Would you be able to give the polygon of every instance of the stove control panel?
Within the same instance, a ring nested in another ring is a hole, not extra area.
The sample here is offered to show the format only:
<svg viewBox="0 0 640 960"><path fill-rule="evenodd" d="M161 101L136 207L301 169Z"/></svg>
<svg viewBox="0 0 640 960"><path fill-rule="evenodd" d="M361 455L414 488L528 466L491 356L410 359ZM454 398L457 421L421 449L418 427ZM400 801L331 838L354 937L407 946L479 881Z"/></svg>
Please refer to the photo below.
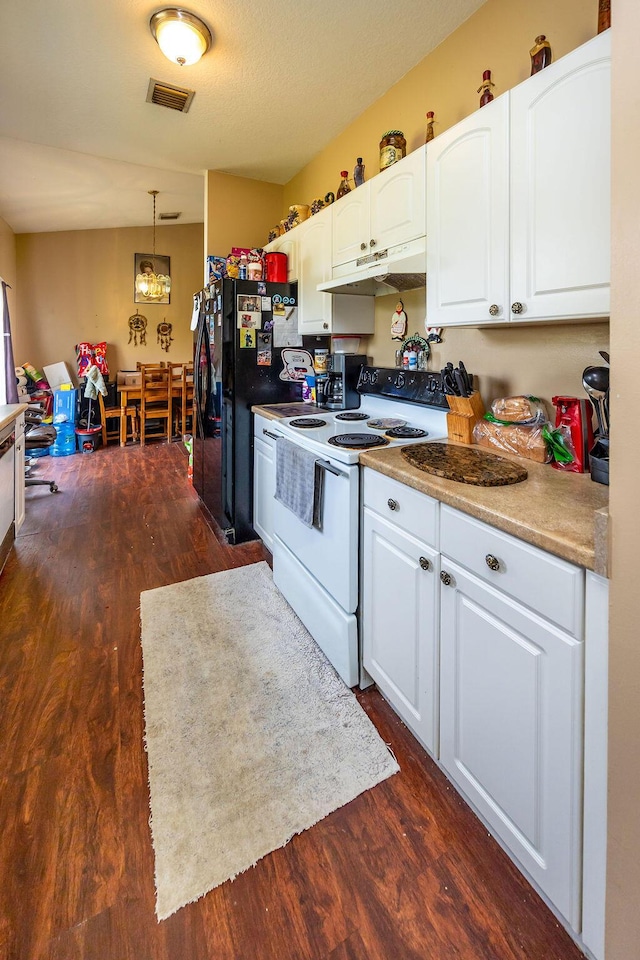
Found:
<svg viewBox="0 0 640 960"><path fill-rule="evenodd" d="M442 377L439 372L417 371L408 371L403 369L362 366L358 380L357 392L362 395L374 395L421 404L428 406L449 409L442 382Z"/></svg>

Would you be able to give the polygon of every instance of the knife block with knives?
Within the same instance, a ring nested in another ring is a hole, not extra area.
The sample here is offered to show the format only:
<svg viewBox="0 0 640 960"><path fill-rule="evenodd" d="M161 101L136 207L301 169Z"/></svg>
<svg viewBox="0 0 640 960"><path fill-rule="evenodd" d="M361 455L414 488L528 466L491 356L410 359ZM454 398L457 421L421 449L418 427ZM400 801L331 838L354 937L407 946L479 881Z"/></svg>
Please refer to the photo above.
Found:
<svg viewBox="0 0 640 960"><path fill-rule="evenodd" d="M447 415L447 423L448 439L467 444L473 443L473 430L476 423L484 416L485 410L484 404L479 391L473 391L468 397L447 394L446 398L450 409Z"/></svg>

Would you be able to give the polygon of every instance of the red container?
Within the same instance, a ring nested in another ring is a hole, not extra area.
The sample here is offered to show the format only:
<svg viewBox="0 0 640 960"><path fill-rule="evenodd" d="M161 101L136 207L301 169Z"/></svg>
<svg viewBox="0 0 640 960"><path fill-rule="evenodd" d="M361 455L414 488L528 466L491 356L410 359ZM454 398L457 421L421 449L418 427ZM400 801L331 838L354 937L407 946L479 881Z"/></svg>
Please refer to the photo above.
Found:
<svg viewBox="0 0 640 960"><path fill-rule="evenodd" d="M590 405L587 400L572 397L560 396L553 396L552 401L556 409L556 427L564 427L569 429L575 450L576 458L572 464L562 464L554 462L553 467L562 470L583 473L589 471L589 451L593 448L594 440Z"/></svg>
<svg viewBox="0 0 640 960"><path fill-rule="evenodd" d="M266 269L266 282L287 283L287 255L282 252L270 252L265 255Z"/></svg>

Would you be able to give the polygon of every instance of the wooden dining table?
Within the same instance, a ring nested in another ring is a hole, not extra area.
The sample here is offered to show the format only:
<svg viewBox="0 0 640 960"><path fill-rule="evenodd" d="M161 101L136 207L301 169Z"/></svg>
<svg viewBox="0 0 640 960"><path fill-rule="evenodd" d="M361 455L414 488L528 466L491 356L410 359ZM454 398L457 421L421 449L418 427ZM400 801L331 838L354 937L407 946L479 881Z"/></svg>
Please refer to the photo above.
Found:
<svg viewBox="0 0 640 960"><path fill-rule="evenodd" d="M127 422L125 412L128 405L141 400L141 385L121 383L118 387L122 412L120 423L120 446L124 448L126 444ZM186 432L186 418L188 411L188 406L193 400L193 376L188 376L186 384L186 397L183 397L183 387L182 380L176 380L172 387L172 398L181 400L182 416L182 434Z"/></svg>

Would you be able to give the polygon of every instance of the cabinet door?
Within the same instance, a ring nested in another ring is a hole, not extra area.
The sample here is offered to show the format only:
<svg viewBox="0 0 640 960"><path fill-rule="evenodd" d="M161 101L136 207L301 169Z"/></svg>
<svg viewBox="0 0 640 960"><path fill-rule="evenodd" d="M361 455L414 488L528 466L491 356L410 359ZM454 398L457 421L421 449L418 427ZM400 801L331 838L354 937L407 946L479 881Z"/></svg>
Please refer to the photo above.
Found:
<svg viewBox="0 0 640 960"><path fill-rule="evenodd" d="M256 436L254 440L254 455L253 526L255 531L269 550L273 553L273 499L275 491L275 444L271 441L266 441Z"/></svg>
<svg viewBox="0 0 640 960"><path fill-rule="evenodd" d="M511 301L523 307L518 319L608 317L610 305L610 31L605 32L521 84L511 92Z"/></svg>
<svg viewBox="0 0 640 960"><path fill-rule="evenodd" d="M15 522L15 533L17 534L25 518L25 441L24 432L20 433L17 432L15 447L15 512L14 516Z"/></svg>
<svg viewBox="0 0 640 960"><path fill-rule="evenodd" d="M425 190L425 148L421 147L374 178L370 182L370 223L369 252L378 252L388 247L424 236L426 227Z"/></svg>
<svg viewBox="0 0 640 960"><path fill-rule="evenodd" d="M331 210L327 209L318 213L296 228L298 235L298 262L299 282L298 291L299 305L298 327L301 334L325 334L331 332L332 304L332 294L317 291L317 285L329 279L331 268Z"/></svg>
<svg viewBox="0 0 640 960"><path fill-rule="evenodd" d="M355 261L356 259L369 253L370 228L369 217L369 183L365 183L360 187L353 190L331 206L333 266L338 266Z"/></svg>
<svg viewBox="0 0 640 960"><path fill-rule="evenodd" d="M430 325L477 324L509 320L508 179L508 125L509 95L505 94L431 141L427 148L427 317Z"/></svg>
<svg viewBox="0 0 640 960"><path fill-rule="evenodd" d="M362 626L363 664L384 695L422 744L436 757L438 749L438 621L439 569L437 552L365 508L364 512Z"/></svg>
<svg viewBox="0 0 640 960"><path fill-rule="evenodd" d="M441 674L440 759L447 773L482 816L499 839L573 927L579 931L580 917L582 694L583 644L483 583L443 556L441 569L451 577L451 584L441 586Z"/></svg>

